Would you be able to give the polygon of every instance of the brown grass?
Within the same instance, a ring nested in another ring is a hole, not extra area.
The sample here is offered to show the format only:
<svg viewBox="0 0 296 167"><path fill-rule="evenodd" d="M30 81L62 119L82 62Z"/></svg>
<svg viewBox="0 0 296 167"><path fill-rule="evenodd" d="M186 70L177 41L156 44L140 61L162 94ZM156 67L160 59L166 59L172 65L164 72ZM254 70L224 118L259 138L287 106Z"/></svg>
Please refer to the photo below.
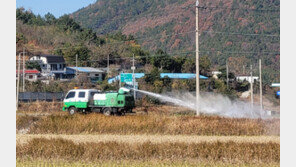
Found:
<svg viewBox="0 0 296 167"><path fill-rule="evenodd" d="M243 167L279 167L281 163L257 163L259 164L253 163L234 163L212 162L201 162L196 160L186 161L168 161L164 160L163 162L162 160L144 161L146 160L138 161L121 160L111 161L112 160L104 161L89 162L83 161L76 161L54 160L41 159L35 160L29 160L17 159L16 164L16 166L25 167L40 166L45 167L49 166L54 167L58 166L67 167L74 167L72 166L79 167L152 167L150 166L157 167L185 167L183 166L190 167L207 167L211 166L220 167L238 167L236 166Z"/></svg>
<svg viewBox="0 0 296 167"><path fill-rule="evenodd" d="M115 116L109 117L99 114L82 115L78 114L73 116L65 115L54 115L43 117L41 117L28 127L26 123L29 120L34 120L32 116L17 116L17 130L25 128L29 128L28 133L35 134L119 134L123 135L134 134L157 134L180 135L186 135L231 136L243 136L272 135L279 135L280 133L279 119L266 120L256 119L243 119L223 118L215 116L203 116L199 117L185 116L169 116L147 115L140 115L116 117Z"/></svg>
<svg viewBox="0 0 296 167"><path fill-rule="evenodd" d="M18 159L59 159L77 161L82 159L87 161L106 160L169 160L173 161L184 160L182 161L193 159L207 162L207 161L211 162L242 163L271 163L280 161L280 144L276 143L238 143L234 142L194 143L167 143L155 144L150 142L129 144L124 143L110 142L88 143L82 143L76 144L72 141L61 139L34 139L23 145L17 145L16 150L16 155Z"/></svg>
<svg viewBox="0 0 296 167"><path fill-rule="evenodd" d="M23 111L29 112L33 112L42 113L47 112L51 113L53 112L62 111L63 103L61 102L53 102L39 101L35 101L37 102L20 103L18 110L18 111L25 112Z"/></svg>
<svg viewBox="0 0 296 167"><path fill-rule="evenodd" d="M17 116L16 119L16 126L17 130L26 129L30 127L33 123L39 120L39 118L38 117L30 116Z"/></svg>

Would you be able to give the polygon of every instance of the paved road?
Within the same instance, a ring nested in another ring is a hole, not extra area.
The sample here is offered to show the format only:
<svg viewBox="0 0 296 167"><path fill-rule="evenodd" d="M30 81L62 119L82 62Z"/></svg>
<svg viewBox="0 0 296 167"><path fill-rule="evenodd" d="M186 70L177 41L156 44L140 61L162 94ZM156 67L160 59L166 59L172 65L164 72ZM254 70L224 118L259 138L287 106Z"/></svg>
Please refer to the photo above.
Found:
<svg viewBox="0 0 296 167"><path fill-rule="evenodd" d="M61 138L71 140L76 143L91 142L103 142L112 141L130 143L141 143L149 141L153 143L172 142L198 143L203 142L218 142L216 141L225 142L231 141L238 142L243 142L260 143L273 142L280 143L280 136L201 136L179 135L108 135L110 134L104 135L87 135L89 134L81 135L60 135L46 134L42 135L28 134L16 134L16 142L19 144L23 144L34 138Z"/></svg>

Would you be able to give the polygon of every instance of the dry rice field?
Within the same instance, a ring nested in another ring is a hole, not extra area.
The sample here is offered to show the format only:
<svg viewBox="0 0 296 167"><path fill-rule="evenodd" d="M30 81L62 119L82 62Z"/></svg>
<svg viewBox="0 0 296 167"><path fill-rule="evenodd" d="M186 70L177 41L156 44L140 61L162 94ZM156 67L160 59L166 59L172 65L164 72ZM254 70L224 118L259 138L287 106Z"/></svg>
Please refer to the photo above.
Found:
<svg viewBox="0 0 296 167"><path fill-rule="evenodd" d="M148 113L141 112L141 108L136 108L137 114L118 117L114 116L110 117L106 117L100 114L79 114L71 116L64 112L56 112L59 105L53 104L37 104L23 106L23 110L26 107L31 110L35 107L39 109L35 111L18 111L16 118L16 150L17 166L280 166L280 119L269 119L265 120L257 119L242 119L224 118L216 116L205 116L195 117L189 114L181 114L189 112L182 108L166 106L158 106L151 107ZM43 105L48 109L41 111Z"/></svg>

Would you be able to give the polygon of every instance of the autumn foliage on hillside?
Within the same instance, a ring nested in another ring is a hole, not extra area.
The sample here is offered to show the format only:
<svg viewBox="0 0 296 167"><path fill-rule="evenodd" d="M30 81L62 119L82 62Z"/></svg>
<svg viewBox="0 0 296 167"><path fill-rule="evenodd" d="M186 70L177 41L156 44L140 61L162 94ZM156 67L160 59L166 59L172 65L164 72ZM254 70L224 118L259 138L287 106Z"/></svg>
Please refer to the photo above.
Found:
<svg viewBox="0 0 296 167"><path fill-rule="evenodd" d="M264 81L269 82L279 82L279 69L280 69L278 57L280 50L280 42L279 38L280 30L280 16L279 11L280 1L263 0L255 1L246 1L228 0L224 1L212 0L210 1L200 1L199 15L200 45L200 55L209 56L213 65L224 65L229 58L243 57L247 59L244 64L251 63L255 66L258 62L259 58L263 59L263 73ZM101 0L96 3L72 13L72 17L84 27L90 28L99 33L103 34L121 31L127 35L131 34L138 38L143 47L151 51L155 51L161 48L175 55L181 56L186 55L194 55L195 47L195 0L174 0L164 1L160 0L146 1L138 0L136 1L130 0L118 3L116 0ZM239 67L233 67L236 71ZM242 73L242 66L239 72Z"/></svg>

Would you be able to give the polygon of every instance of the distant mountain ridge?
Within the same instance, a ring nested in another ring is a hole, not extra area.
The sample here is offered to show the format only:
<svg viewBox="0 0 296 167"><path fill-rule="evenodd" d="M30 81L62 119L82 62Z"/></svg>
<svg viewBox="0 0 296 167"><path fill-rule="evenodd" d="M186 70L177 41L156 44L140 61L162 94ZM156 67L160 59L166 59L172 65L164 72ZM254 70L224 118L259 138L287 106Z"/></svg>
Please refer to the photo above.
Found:
<svg viewBox="0 0 296 167"><path fill-rule="evenodd" d="M227 60L235 66L231 67L237 72L242 71L242 68L236 64L257 64L259 58L263 58L263 66L266 79L273 78L274 81L279 81L279 73L280 67L279 63L280 41L280 14L279 10L280 4L280 0L263 0L249 1L227 0L211 0L207 1L200 1L199 18L200 42L200 56L209 56L213 64L221 65L225 64ZM127 0L123 1L113 0L98 0L97 2L79 10L70 16L82 26L92 29L99 34L105 34L120 31L127 35L133 35L143 47L151 51L155 51L160 48L174 55L194 55L195 45L195 0Z"/></svg>

